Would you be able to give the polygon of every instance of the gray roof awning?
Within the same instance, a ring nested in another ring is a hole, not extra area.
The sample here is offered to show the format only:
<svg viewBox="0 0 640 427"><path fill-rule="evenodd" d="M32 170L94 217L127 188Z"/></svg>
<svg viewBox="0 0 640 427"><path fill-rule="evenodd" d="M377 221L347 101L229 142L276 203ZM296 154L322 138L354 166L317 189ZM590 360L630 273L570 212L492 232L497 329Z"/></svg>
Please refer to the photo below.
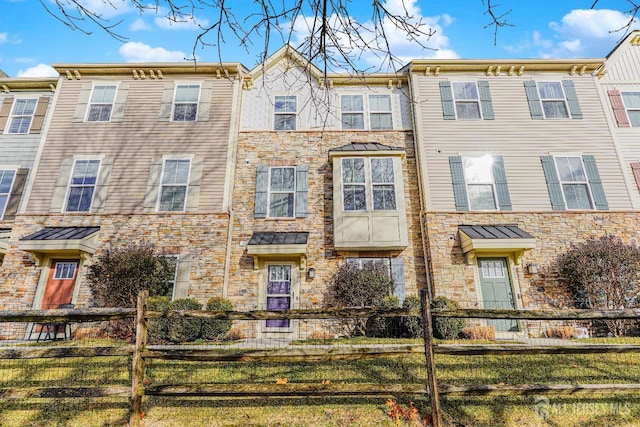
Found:
<svg viewBox="0 0 640 427"><path fill-rule="evenodd" d="M259 269L259 257L270 258L295 258L299 259L300 270L306 270L306 259L307 245L309 232L254 232L247 245L247 254L254 256L254 269Z"/></svg>
<svg viewBox="0 0 640 427"><path fill-rule="evenodd" d="M298 245L302 244L306 245L307 243L309 232L254 232L248 244L249 245Z"/></svg>
<svg viewBox="0 0 640 427"><path fill-rule="evenodd" d="M98 227L46 227L36 232L21 238L18 243L18 249L32 253L36 258L39 264L42 260L42 254L50 253L57 254L75 254L82 257L88 257L96 251L97 239L97 232L101 229Z"/></svg>
<svg viewBox="0 0 640 427"><path fill-rule="evenodd" d="M515 253L518 260L520 258L524 250L536 248L536 240L534 236L521 229L517 225L509 224L507 225L459 225L458 230L463 253L467 255L468 262L472 263L475 257L475 253L480 252Z"/></svg>
<svg viewBox="0 0 640 427"><path fill-rule="evenodd" d="M83 239L100 230L100 227L46 227L37 232L31 234L20 239L20 241L39 240L70 240Z"/></svg>

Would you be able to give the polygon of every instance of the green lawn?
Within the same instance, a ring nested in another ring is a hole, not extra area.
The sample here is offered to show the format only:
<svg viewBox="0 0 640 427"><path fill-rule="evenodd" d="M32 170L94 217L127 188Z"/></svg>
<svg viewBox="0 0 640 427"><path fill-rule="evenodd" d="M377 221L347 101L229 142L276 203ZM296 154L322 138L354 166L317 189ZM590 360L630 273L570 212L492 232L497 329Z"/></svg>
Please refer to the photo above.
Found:
<svg viewBox="0 0 640 427"><path fill-rule="evenodd" d="M144 397L145 421L147 426L397 426L389 416L385 397L259 398L230 398ZM424 357L419 355L402 357L326 363L212 363L152 360L147 366L147 384L271 383L284 378L290 383L320 383L326 379L333 383L420 383L425 381ZM453 385L492 384L640 383L639 354L625 354L584 355L457 356L436 355L439 383ZM640 399L634 395L600 396L585 397L441 397L446 425L453 426L640 426ZM128 357L85 358L21 360L0 360L0 390L41 387L129 386L131 361ZM128 419L128 399L124 397L78 399L0 399L0 426L125 426ZM421 415L429 411L428 400L423 396L397 397L389 396L405 407L412 401ZM419 426L418 422L402 422L398 425ZM638 343L638 340L621 340L620 343Z"/></svg>

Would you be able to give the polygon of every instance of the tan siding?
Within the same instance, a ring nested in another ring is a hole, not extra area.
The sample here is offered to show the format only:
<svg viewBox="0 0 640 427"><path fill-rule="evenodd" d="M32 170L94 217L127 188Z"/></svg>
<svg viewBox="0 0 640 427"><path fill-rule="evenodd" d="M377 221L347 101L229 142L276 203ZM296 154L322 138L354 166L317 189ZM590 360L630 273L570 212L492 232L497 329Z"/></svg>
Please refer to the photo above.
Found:
<svg viewBox="0 0 640 427"><path fill-rule="evenodd" d="M610 209L626 209L631 207L608 127L592 76L572 77L583 113L584 119L532 120L530 114L523 83L525 79L556 81L570 77L565 74L549 74L518 77L452 74L445 77L452 81L466 81L489 80L496 120L444 120L438 83L445 78L419 77L416 94L422 120L420 142L429 183L428 198L429 210L455 210L448 157L454 155L490 153L503 156L513 209L546 211L551 209L546 183L539 157L551 153L566 152L595 155Z"/></svg>
<svg viewBox="0 0 640 427"><path fill-rule="evenodd" d="M100 154L107 158L113 158L114 162L109 182L104 213L142 212L148 176L152 159L169 154L192 154L204 157L204 165L199 208L200 212L216 212L221 210L224 185L231 118L232 91L234 83L224 78L214 79L211 94L212 105L209 121L183 123L158 121L165 82L173 80L166 77L162 80L126 80L130 83L123 121L116 123L76 123L72 121L81 87L85 81L68 80L59 86L60 93L54 116L49 130L40 168L37 175L28 207L29 212L45 212L50 204L55 182L62 159L76 155ZM175 76L176 81L187 81L189 77ZM202 82L202 77L191 80ZM110 75L108 81L115 81Z"/></svg>
<svg viewBox="0 0 640 427"><path fill-rule="evenodd" d="M607 72L602 81L610 81L614 80L621 81L636 81L640 79L640 46L632 46L626 43L621 46L619 51L611 57L612 61L607 61L606 70Z"/></svg>

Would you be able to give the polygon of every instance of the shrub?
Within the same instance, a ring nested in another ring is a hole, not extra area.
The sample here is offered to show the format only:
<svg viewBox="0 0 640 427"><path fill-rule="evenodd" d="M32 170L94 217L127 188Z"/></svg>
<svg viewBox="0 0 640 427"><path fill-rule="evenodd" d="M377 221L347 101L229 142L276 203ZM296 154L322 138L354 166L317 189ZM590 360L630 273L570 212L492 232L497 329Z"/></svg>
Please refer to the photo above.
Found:
<svg viewBox="0 0 640 427"><path fill-rule="evenodd" d="M579 308L590 308L607 310L616 309L632 308L638 306L640 289L640 247L633 244L626 244L618 237L605 235L600 237L589 237L586 242L573 244L567 252L559 256L556 261L560 280L566 285L573 296L575 305ZM621 320L606 320L607 327L614 336L619 336L625 332L628 322Z"/></svg>
<svg viewBox="0 0 640 427"><path fill-rule="evenodd" d="M164 317L151 319L149 320L148 329L148 342L153 343L163 343L168 341L168 329L169 319ZM147 306L148 310L153 311L167 311L170 307L171 301L169 297L163 296L158 297L150 297Z"/></svg>
<svg viewBox="0 0 640 427"><path fill-rule="evenodd" d="M231 328L227 333L224 338L224 341L237 341L242 340L246 338L246 335L238 328Z"/></svg>
<svg viewBox="0 0 640 427"><path fill-rule="evenodd" d="M232 320L212 319L206 319L202 321L202 326L201 337L205 340L217 341L223 339L226 334L228 333L232 326ZM232 311L234 307L232 302L226 299L218 297L213 297L208 300L206 306L206 310L211 311Z"/></svg>
<svg viewBox="0 0 640 427"><path fill-rule="evenodd" d="M399 318L397 317L371 316L366 323L366 336L372 337L389 338L398 337ZM391 295L383 297L378 307L385 308L397 308L400 306L398 297Z"/></svg>
<svg viewBox="0 0 640 427"><path fill-rule="evenodd" d="M421 338L424 336L424 332L421 317L417 316L402 316L400 319L400 328L402 337L413 338ZM411 295L406 297L403 303L402 308L406 310L421 309L420 297L413 295Z"/></svg>
<svg viewBox="0 0 640 427"><path fill-rule="evenodd" d="M460 318L442 317L437 317L433 316L433 334L435 338L444 339L453 339L458 338L461 332L466 325L465 320ZM449 309L453 310L461 308L458 302L447 298L443 296L440 296L433 299L431 303L431 309Z"/></svg>
<svg viewBox="0 0 640 427"><path fill-rule="evenodd" d="M473 340L482 340L495 341L495 328L492 324L491 326L477 326L467 327L462 330L461 335L463 338Z"/></svg>
<svg viewBox="0 0 640 427"><path fill-rule="evenodd" d="M568 339L574 336L576 331L574 326L562 326L558 327L551 328L547 331L547 335L549 338L553 338Z"/></svg>
<svg viewBox="0 0 640 427"><path fill-rule="evenodd" d="M184 342L193 341L198 338L199 338L201 329L201 319L197 318L187 318L181 319L177 318L169 319L168 328L168 337L171 342ZM171 302L169 306L169 310L201 310L202 305L194 299L191 298L187 299L178 299Z"/></svg>

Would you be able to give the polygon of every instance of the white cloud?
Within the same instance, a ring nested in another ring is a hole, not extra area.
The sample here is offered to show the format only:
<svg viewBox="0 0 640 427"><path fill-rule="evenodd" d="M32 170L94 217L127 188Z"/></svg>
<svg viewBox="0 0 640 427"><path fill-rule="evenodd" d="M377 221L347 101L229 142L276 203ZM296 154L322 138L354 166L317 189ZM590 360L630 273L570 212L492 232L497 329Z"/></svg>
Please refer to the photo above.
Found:
<svg viewBox="0 0 640 427"><path fill-rule="evenodd" d="M35 66L29 68L25 70L19 70L17 77L37 77L35 78L44 77L56 77L60 74L53 68L49 65L41 63Z"/></svg>
<svg viewBox="0 0 640 427"><path fill-rule="evenodd" d="M151 26L146 23L142 18L138 18L129 26L129 30L132 31L147 31L151 30Z"/></svg>
<svg viewBox="0 0 640 427"><path fill-rule="evenodd" d="M161 47L153 47L140 42L127 42L120 47L119 52L122 57L128 62L170 62L183 61L187 55L181 51L170 51Z"/></svg>
<svg viewBox="0 0 640 427"><path fill-rule="evenodd" d="M4 33L0 33L0 44L6 43L8 40L8 33L6 32L2 32Z"/></svg>
<svg viewBox="0 0 640 427"><path fill-rule="evenodd" d="M101 18L106 19L112 18L116 16L130 13L137 9L131 4L133 3L126 0L112 0L108 1L102 0L80 0L78 3L95 14L100 16Z"/></svg>

